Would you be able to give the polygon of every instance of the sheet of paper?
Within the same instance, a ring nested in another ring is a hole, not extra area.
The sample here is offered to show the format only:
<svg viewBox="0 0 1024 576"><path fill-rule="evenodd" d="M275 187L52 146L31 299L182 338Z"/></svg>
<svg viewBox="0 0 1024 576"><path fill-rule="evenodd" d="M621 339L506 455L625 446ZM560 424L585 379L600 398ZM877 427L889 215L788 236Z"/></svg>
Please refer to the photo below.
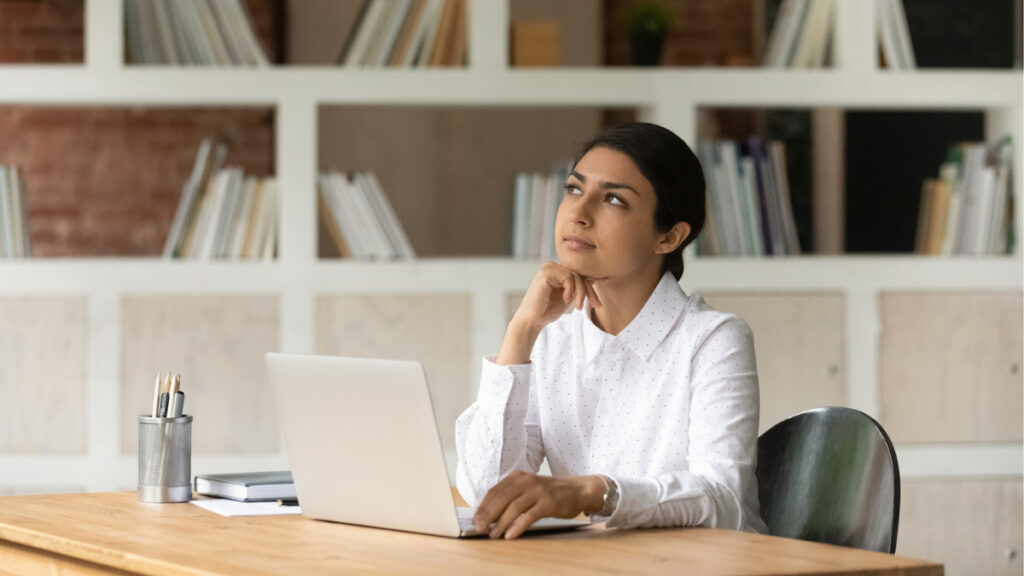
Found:
<svg viewBox="0 0 1024 576"><path fill-rule="evenodd" d="M212 498L208 499L190 500L191 503L205 509L223 516L252 516L301 514L301 506L279 506L276 501L266 502L241 502L228 499Z"/></svg>

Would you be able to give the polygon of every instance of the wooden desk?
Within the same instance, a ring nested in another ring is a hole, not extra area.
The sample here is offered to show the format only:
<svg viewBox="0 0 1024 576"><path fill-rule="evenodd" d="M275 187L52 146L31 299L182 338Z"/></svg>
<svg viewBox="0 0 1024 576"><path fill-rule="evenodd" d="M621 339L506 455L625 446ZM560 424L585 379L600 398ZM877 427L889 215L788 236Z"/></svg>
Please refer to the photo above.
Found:
<svg viewBox="0 0 1024 576"><path fill-rule="evenodd" d="M222 517L190 504L139 504L134 492L0 497L0 574L298 574L305 576L330 573L441 574L672 574L718 575L811 574L942 576L942 565L882 554L801 541L715 529L607 530L598 526L572 532L529 536L513 541L478 539L461 540L314 521L298 516L252 517Z"/></svg>

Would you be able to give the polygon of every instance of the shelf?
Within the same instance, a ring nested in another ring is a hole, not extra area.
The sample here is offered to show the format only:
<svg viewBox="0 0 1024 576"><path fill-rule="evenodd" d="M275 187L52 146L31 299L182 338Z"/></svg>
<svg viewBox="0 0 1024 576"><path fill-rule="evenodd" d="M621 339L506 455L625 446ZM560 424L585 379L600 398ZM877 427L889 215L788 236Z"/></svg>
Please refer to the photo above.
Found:
<svg viewBox="0 0 1024 576"><path fill-rule="evenodd" d="M505 258L440 258L390 262L367 262L347 260L302 263L234 262L201 263L155 259L48 259L0 262L0 294L68 294L102 292L118 294L157 293L210 294L223 293L263 293L297 289L315 292L370 292L379 293L452 292L496 289L512 292L525 290L543 262ZM892 256L802 256L773 258L687 258L682 286L696 290L761 291L956 290L1020 290L1020 279L1024 273L1021 257L967 258Z"/></svg>
<svg viewBox="0 0 1024 576"><path fill-rule="evenodd" d="M285 101L306 100L323 104L426 105L494 105L667 106L688 102L699 105L734 106L938 107L942 108L1019 107L1024 96L1021 71L934 71L913 73L712 69L675 70L607 69L499 70L388 70L354 71L316 68L230 69L134 69L94 70L64 66L0 67L0 103L65 104L269 104ZM304 86L300 94L293 88Z"/></svg>

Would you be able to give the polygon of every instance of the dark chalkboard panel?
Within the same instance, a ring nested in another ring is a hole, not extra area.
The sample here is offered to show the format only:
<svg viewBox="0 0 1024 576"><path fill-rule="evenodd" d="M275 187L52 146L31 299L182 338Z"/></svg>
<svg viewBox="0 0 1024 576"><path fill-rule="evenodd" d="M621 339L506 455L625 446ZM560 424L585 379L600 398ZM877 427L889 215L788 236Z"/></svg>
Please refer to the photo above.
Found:
<svg viewBox="0 0 1024 576"><path fill-rule="evenodd" d="M979 112L848 111L846 115L845 186L846 209L845 230L846 251L852 253L913 252L922 181L926 178L935 178L950 145L963 141L984 141L984 114Z"/></svg>
<svg viewBox="0 0 1024 576"><path fill-rule="evenodd" d="M1021 0L903 0L911 39L918 68L1011 68L1015 65L1016 39L1020 33L1020 24L1014 5Z"/></svg>

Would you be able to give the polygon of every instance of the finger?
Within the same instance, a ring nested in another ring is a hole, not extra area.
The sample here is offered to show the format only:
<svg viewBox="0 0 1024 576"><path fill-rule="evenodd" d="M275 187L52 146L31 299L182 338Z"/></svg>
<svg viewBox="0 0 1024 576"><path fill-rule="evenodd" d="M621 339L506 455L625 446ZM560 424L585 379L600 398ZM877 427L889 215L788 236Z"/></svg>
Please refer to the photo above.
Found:
<svg viewBox="0 0 1024 576"><path fill-rule="evenodd" d="M585 281L585 287L592 306L596 308L601 308L603 305L591 281Z"/></svg>
<svg viewBox="0 0 1024 576"><path fill-rule="evenodd" d="M505 510L492 528L489 533L489 538L500 538L506 531L520 516L524 512L534 506L534 499L526 493L522 493L518 497L511 501Z"/></svg>
<svg viewBox="0 0 1024 576"><path fill-rule="evenodd" d="M505 539L512 539L516 538L522 534L538 520L546 516L541 510L539 505L535 505L518 516L505 533Z"/></svg>
<svg viewBox="0 0 1024 576"><path fill-rule="evenodd" d="M584 302L587 296L587 292L584 279L578 275L574 275L574 277L576 288L576 293L575 306L577 310L582 310Z"/></svg>
<svg viewBox="0 0 1024 576"><path fill-rule="evenodd" d="M520 487L521 475L517 472L513 472L499 482L488 491L478 506L473 519L474 526L480 531L484 531L499 518L510 502L523 491Z"/></svg>
<svg viewBox="0 0 1024 576"><path fill-rule="evenodd" d="M565 304L569 304L574 299L575 295L575 284L571 275L567 275L562 279L563 287L563 300Z"/></svg>
<svg viewBox="0 0 1024 576"><path fill-rule="evenodd" d="M510 482L510 478L506 477L488 491L478 506L473 519L473 523L475 528L480 531L484 531L497 519L507 506L507 489Z"/></svg>

